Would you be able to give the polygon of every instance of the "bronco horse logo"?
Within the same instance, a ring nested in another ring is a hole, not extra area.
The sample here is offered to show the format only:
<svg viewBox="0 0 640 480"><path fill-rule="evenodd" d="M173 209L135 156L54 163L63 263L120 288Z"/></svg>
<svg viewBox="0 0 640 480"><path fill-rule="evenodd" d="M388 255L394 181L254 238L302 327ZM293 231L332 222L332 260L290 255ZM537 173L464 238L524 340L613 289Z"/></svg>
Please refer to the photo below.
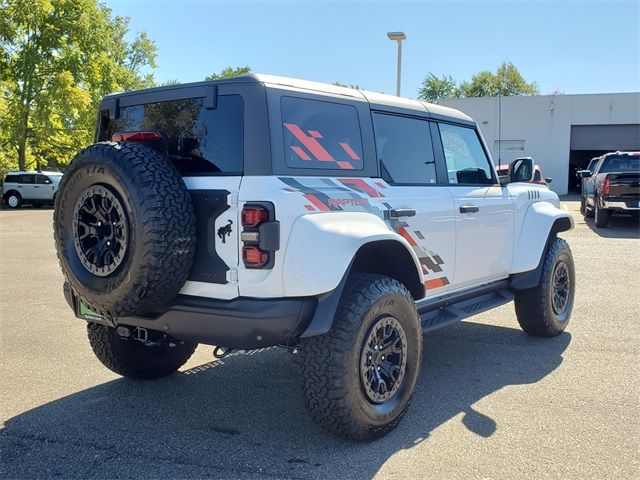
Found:
<svg viewBox="0 0 640 480"><path fill-rule="evenodd" d="M233 224L232 220L228 220L228 224L224 226L219 228L217 234L220 239L221 239L222 243L226 243L226 237L231 235L232 231L232 224Z"/></svg>

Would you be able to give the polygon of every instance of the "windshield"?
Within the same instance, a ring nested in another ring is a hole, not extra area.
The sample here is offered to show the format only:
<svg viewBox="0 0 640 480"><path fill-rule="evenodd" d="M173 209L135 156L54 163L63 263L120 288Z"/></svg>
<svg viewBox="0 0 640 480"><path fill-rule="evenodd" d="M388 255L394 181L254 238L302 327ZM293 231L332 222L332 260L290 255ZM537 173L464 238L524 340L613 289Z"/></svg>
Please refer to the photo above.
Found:
<svg viewBox="0 0 640 480"><path fill-rule="evenodd" d="M640 171L640 156L622 155L620 156L610 156L605 158L601 167L598 173L621 172L629 172L633 171L636 172Z"/></svg>

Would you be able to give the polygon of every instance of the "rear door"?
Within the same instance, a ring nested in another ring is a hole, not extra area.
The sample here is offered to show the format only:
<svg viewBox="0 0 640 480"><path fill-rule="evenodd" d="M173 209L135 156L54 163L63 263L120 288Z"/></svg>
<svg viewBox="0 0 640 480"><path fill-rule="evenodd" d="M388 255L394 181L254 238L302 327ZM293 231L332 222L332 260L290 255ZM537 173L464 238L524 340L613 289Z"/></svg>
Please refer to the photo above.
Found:
<svg viewBox="0 0 640 480"><path fill-rule="evenodd" d="M245 109L256 103L246 97L260 93L256 85L223 84L210 85L183 87L140 95L124 96L118 100L118 115L105 111L109 118L103 120L99 140L108 140L121 133L147 131L158 133L163 140L153 147L162 149L181 174L192 196L196 217L197 240L194 266L181 293L214 298L231 299L238 296L239 230L238 198L247 152L254 153L253 161L259 161L259 154L247 147L247 130L255 131L256 115L245 115Z"/></svg>
<svg viewBox="0 0 640 480"><path fill-rule="evenodd" d="M499 185L493 168L480 137L475 128L468 126L438 123L440 145L438 146L445 158L450 192L454 199L456 220L456 263L454 279L457 287L465 287L507 277L511 263L513 250L514 212L513 201L507 190Z"/></svg>
<svg viewBox="0 0 640 480"><path fill-rule="evenodd" d="M447 186L443 166L436 163L432 143L430 122L425 118L394 114L387 112L372 112L378 158L382 180L382 205L386 219L394 230L406 239L413 248L419 259L425 279L426 296L438 295L451 289L455 270L455 221L453 197Z"/></svg>
<svg viewBox="0 0 640 480"><path fill-rule="evenodd" d="M34 174L21 174L20 177L20 182L17 187L23 199L27 200L31 200L38 199L38 190L34 187L36 187L36 179Z"/></svg>

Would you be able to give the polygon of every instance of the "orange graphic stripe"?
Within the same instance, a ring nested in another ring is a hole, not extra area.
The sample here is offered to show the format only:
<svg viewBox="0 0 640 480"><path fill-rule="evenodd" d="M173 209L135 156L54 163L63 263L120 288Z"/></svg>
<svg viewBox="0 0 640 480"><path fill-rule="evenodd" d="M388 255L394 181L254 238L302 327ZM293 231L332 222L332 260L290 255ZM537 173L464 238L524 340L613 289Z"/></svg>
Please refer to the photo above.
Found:
<svg viewBox="0 0 640 480"><path fill-rule="evenodd" d="M442 287L449 284L447 277L441 277L439 278L433 279L425 281L424 286L426 290L428 290Z"/></svg>

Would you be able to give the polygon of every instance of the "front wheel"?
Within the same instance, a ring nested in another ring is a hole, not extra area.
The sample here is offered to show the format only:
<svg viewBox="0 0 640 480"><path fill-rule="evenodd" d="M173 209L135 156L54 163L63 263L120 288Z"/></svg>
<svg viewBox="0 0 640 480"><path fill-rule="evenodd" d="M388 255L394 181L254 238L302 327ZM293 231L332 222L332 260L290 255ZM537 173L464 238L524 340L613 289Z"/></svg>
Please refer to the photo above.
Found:
<svg viewBox="0 0 640 480"><path fill-rule="evenodd" d="M117 333L117 329L94 323L89 323L87 328L90 344L96 357L108 368L114 372L125 377L140 379L154 379L169 375L177 370L190 358L198 344L177 341L166 337L162 335L144 342L131 338L123 338Z"/></svg>
<svg viewBox="0 0 640 480"><path fill-rule="evenodd" d="M559 334L566 328L571 315L575 292L575 272L574 263L571 251L566 241L557 237L550 243L543 260L543 266L539 283L536 287L515 292L515 308L518 321L522 329L530 335L542 337L551 337Z"/></svg>
<svg viewBox="0 0 640 480"><path fill-rule="evenodd" d="M379 438L394 428L408 409L421 364L422 340L420 324L414 301L407 289L396 280L379 275L356 274L352 278L341 299L332 328L327 334L306 339L301 346L305 401L312 417L322 428L339 437L361 441Z"/></svg>
<svg viewBox="0 0 640 480"><path fill-rule="evenodd" d="M12 192L12 193L7 196L6 201L6 202L9 207L9 208L16 209L21 207L22 201L20 194Z"/></svg>

